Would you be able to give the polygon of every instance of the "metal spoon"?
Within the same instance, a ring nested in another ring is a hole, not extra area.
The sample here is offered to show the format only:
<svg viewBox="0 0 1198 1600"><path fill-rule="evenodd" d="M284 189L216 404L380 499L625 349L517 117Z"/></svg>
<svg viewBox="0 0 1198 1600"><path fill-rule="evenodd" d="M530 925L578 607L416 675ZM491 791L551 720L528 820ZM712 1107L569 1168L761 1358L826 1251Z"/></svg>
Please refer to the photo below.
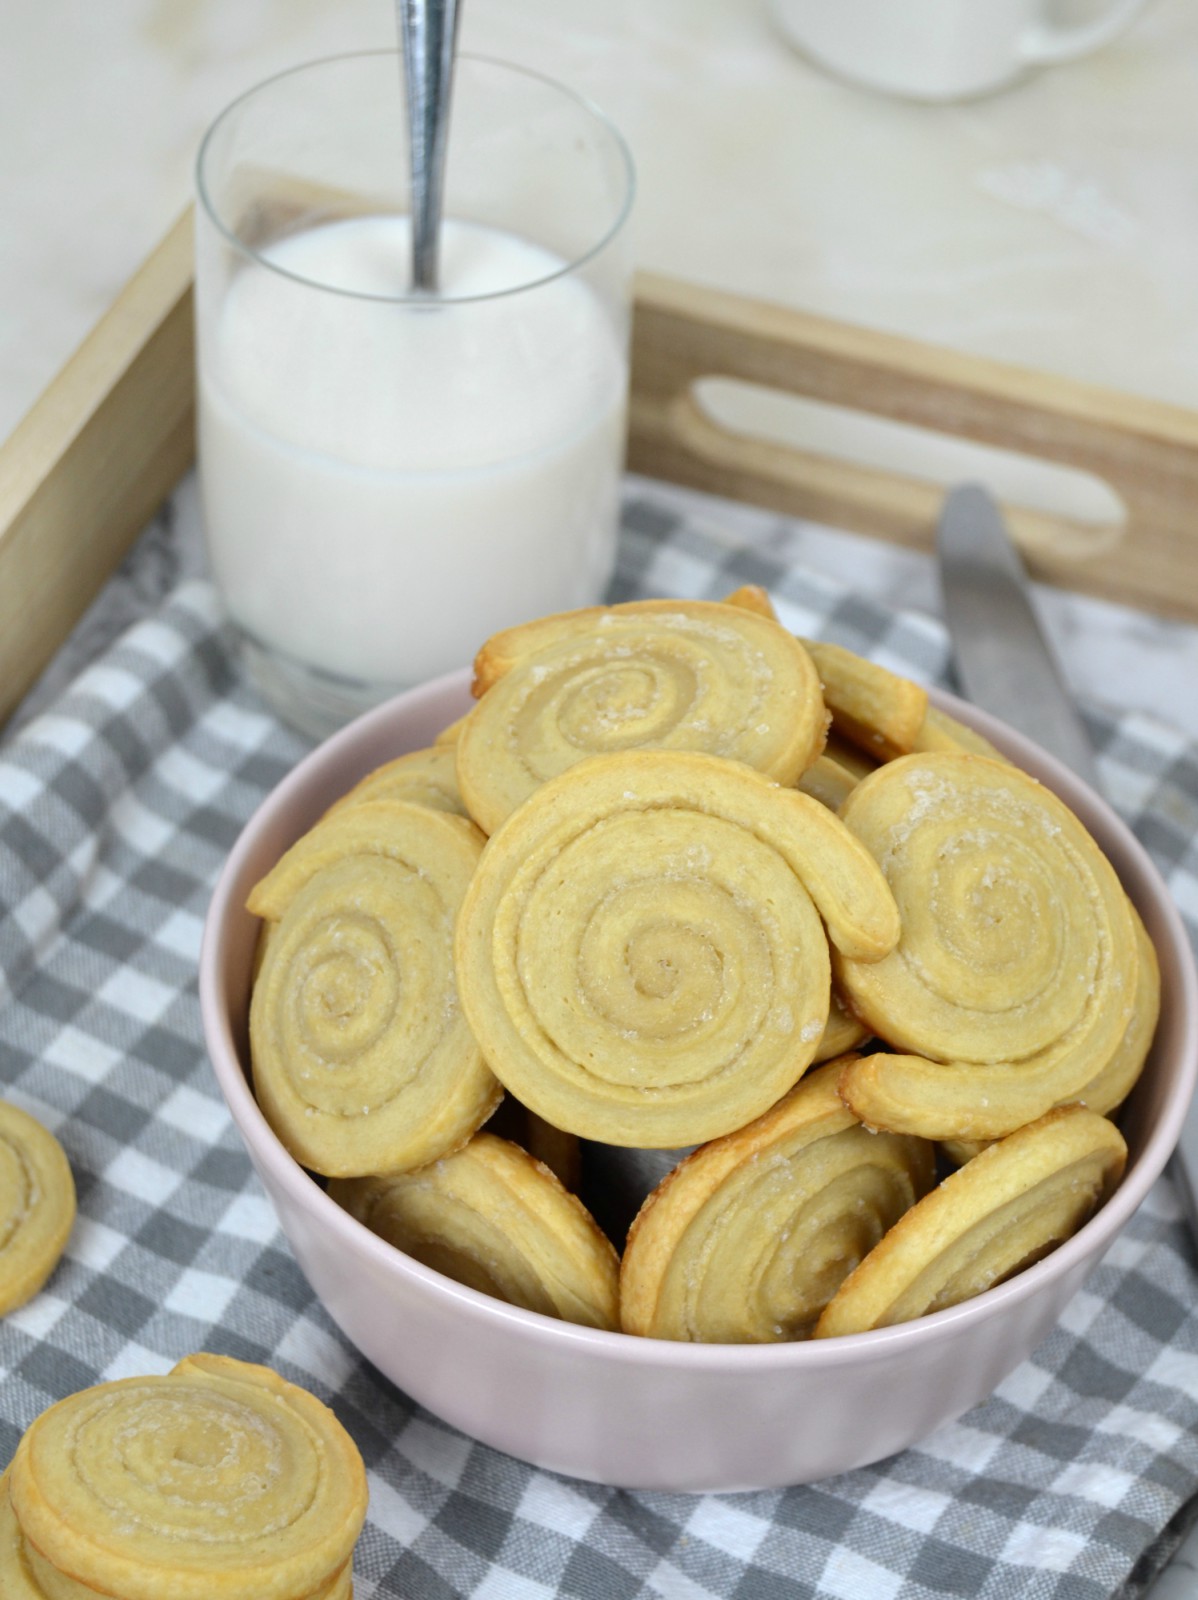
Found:
<svg viewBox="0 0 1198 1600"><path fill-rule="evenodd" d="M435 295L439 277L438 250L453 69L455 57L458 15L458 0L397 0L399 25L403 47L410 149L412 237L412 289Z"/></svg>

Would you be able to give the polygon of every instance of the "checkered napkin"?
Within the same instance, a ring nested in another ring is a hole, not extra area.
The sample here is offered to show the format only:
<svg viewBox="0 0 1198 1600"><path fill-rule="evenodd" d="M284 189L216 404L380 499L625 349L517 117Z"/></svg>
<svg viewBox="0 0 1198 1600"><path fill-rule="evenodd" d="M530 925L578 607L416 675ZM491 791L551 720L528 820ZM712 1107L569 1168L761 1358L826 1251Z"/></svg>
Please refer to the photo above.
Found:
<svg viewBox="0 0 1198 1600"><path fill-rule="evenodd" d="M475 1443L423 1411L366 1365L332 1325L293 1262L214 1085L202 1041L195 977L203 917L214 880L244 821L308 747L278 724L243 681L211 587L191 581L121 636L69 688L0 746L0 1074L6 1095L57 1131L76 1173L81 1212L64 1260L41 1295L0 1322L0 1464L8 1460L25 1426L54 1399L101 1380L163 1370L198 1347L268 1364L330 1402L359 1445L371 1475L371 1510L356 1558L358 1600L549 1600L921 1600L949 1596L1099 1599L1140 1593L1198 1485L1198 1279L1173 1193L1163 1178L1051 1336L984 1404L899 1457L805 1488L730 1496L625 1492L558 1479ZM889 614L795 565L799 525L760 519L769 537L748 537L692 498L638 488L628 501L615 599L650 594L719 596L744 580L768 584L788 626L833 638L924 681L944 678L947 645L933 621ZM1198 750L1147 717L1091 714L1106 786L1158 862L1194 928L1198 923Z"/></svg>

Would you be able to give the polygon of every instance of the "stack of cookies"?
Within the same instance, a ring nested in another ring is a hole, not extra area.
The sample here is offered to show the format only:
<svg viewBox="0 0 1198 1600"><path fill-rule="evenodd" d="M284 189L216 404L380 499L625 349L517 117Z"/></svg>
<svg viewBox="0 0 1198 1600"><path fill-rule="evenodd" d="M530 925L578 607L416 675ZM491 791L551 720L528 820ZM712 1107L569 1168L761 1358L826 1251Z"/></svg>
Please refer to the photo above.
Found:
<svg viewBox="0 0 1198 1600"><path fill-rule="evenodd" d="M1160 1000L1152 945L1110 866L1072 813L984 741L931 706L922 688L836 647L798 641L781 626L761 590L714 602L641 602L548 617L488 640L475 663L475 706L429 750L401 756L363 781L280 860L247 901L264 926L249 1023L255 1093L282 1143L359 1219L411 1255L485 1292L551 1315L653 1337L740 1342L852 1333L947 1306L1009 1276L1075 1231L1120 1178L1127 1150L1111 1119L1146 1060ZM525 1127L608 1147L678 1152L617 1252L556 1173L485 1126L503 1095Z"/></svg>
<svg viewBox="0 0 1198 1600"><path fill-rule="evenodd" d="M263 1367L199 1353L185 1359L168 1375L119 1380L74 1394L48 1409L28 1429L0 1486L0 1592L9 1600L83 1600L98 1594L120 1600L352 1600L352 1552L366 1513L365 1471L357 1449L334 1416L311 1395Z"/></svg>

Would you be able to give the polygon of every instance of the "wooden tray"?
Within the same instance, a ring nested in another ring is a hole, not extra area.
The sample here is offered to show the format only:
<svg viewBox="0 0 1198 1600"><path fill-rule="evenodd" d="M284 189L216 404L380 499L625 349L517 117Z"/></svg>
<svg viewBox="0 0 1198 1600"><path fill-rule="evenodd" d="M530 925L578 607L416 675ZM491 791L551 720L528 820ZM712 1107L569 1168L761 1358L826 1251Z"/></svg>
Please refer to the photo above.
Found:
<svg viewBox="0 0 1198 1600"><path fill-rule="evenodd" d="M736 379L1088 472L1111 486L1126 510L1124 522L1104 530L1014 505L1006 508L1010 525L1036 577L1178 617L1198 618L1198 546L1190 519L1198 501L1198 413L969 356L660 277L641 276L636 288L628 465L632 470L851 530L929 549L943 492L937 485L737 434L715 423L696 400L696 383L711 376ZM182 217L0 450L0 722L9 714L194 456L191 215Z"/></svg>

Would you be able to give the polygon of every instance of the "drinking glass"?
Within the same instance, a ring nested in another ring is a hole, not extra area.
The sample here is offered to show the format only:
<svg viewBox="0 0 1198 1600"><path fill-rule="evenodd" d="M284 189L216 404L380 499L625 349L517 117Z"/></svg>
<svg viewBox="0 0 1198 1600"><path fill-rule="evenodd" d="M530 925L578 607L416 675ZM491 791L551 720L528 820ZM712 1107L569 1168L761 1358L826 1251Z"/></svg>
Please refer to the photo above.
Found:
<svg viewBox="0 0 1198 1600"><path fill-rule="evenodd" d="M626 421L631 268L627 223L634 187L631 158L618 132L596 108L556 82L515 66L467 55L458 61L453 93L438 294L412 291L407 134L399 53L371 52L323 59L288 71L247 92L216 119L198 154L196 294L199 477L210 566L261 692L291 723L319 737L393 693L467 663L490 632L526 619L600 600L614 563Z"/></svg>

